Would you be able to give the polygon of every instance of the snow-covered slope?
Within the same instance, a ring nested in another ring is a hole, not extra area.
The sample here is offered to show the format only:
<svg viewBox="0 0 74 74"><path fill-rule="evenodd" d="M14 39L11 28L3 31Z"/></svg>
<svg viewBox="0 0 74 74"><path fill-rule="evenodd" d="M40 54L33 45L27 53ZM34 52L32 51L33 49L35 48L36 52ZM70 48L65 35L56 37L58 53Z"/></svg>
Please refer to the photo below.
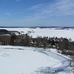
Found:
<svg viewBox="0 0 74 74"><path fill-rule="evenodd" d="M47 28L34 28L36 29L32 28L4 28L11 31L13 30L14 31L20 31L22 33L30 33L28 34L32 36L33 37L43 36L42 37L44 36L53 37L62 37L70 39L71 38L74 42L74 29L61 29Z"/></svg>
<svg viewBox="0 0 74 74"><path fill-rule="evenodd" d="M49 74L49 73L51 74L51 72L55 72L55 71L57 72L65 69L69 66L70 62L69 59L66 58L66 57L56 53L52 52L42 51L42 49L29 47L12 46L0 46L0 74Z"/></svg>

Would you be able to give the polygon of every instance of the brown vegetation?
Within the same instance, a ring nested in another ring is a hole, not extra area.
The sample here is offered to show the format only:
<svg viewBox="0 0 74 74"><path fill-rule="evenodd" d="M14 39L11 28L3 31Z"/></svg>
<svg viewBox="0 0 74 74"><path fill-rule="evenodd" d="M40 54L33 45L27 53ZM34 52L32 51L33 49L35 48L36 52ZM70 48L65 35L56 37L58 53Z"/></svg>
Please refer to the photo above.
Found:
<svg viewBox="0 0 74 74"><path fill-rule="evenodd" d="M46 37L41 37L33 38L27 34L22 34L16 35L15 33L2 34L1 32L0 37L0 45L15 45L22 46L26 46L39 47L40 49L40 47L45 49L46 48L55 48L62 51L62 53L68 54L72 54L70 53L74 54L74 42L72 42L69 40L65 38L60 38L54 37L50 38ZM5 31L3 32L5 33ZM7 32L7 31L6 30L6 32Z"/></svg>

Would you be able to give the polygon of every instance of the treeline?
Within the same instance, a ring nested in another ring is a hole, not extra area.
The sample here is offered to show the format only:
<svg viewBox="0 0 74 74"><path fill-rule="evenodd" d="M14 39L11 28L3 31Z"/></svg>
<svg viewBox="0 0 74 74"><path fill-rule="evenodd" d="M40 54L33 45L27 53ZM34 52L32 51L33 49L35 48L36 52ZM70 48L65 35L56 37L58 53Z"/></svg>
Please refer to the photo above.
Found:
<svg viewBox="0 0 74 74"><path fill-rule="evenodd" d="M33 38L27 34L23 34L21 35L17 35L19 36L13 35L11 37L10 44L13 45L26 46L39 47L40 49L40 47L45 49L46 48L55 48L59 50L62 50L62 53L69 54L74 54L74 42L70 42L72 41L66 38L64 38L60 37L62 38L52 37L41 37Z"/></svg>
<svg viewBox="0 0 74 74"><path fill-rule="evenodd" d="M17 35L13 33L14 34L9 35L11 36L7 35L0 36L0 45L8 45L21 46L26 46L31 47L29 46L33 47L37 47L46 49L47 48L55 48L62 51L62 53L67 54L73 55L72 54L74 55L74 42L69 39L65 38L60 37L62 38L52 37L40 37L32 38L34 37L27 35L29 34L21 34Z"/></svg>

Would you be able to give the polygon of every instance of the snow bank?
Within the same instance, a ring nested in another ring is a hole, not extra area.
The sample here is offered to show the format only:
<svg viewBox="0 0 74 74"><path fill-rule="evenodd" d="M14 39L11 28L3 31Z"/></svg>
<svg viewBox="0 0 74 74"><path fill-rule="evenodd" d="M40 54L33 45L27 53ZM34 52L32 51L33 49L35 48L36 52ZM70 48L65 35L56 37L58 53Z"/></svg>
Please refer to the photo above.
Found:
<svg viewBox="0 0 74 74"><path fill-rule="evenodd" d="M67 58L60 55L61 54L52 53L54 52L41 51L42 49L27 47L13 46L0 46L0 67L1 71L0 69L0 74L47 74L57 71L57 72L63 70L69 66L70 62Z"/></svg>

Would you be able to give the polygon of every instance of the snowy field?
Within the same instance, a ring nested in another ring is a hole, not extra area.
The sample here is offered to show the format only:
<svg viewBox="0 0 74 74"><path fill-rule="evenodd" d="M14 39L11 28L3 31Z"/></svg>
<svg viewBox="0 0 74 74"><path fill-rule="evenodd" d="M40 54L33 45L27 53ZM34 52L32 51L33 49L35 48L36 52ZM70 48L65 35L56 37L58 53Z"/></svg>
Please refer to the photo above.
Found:
<svg viewBox="0 0 74 74"><path fill-rule="evenodd" d="M0 74L52 74L53 72L57 72L57 74L72 74L74 73L70 73L70 71L69 70L70 69L67 69L70 63L69 59L67 57L57 53L58 52L54 53L53 51L47 52L48 51L43 51L43 49L41 48L23 47L15 46L0 46ZM66 71L69 71L69 72L68 72Z"/></svg>
<svg viewBox="0 0 74 74"><path fill-rule="evenodd" d="M34 37L42 36L42 37L46 36L47 37L56 37L60 38L61 37L71 39L74 41L74 29L63 29L49 28L34 28L36 29L32 28L3 28L11 31L18 31L24 34L27 33L31 36Z"/></svg>

